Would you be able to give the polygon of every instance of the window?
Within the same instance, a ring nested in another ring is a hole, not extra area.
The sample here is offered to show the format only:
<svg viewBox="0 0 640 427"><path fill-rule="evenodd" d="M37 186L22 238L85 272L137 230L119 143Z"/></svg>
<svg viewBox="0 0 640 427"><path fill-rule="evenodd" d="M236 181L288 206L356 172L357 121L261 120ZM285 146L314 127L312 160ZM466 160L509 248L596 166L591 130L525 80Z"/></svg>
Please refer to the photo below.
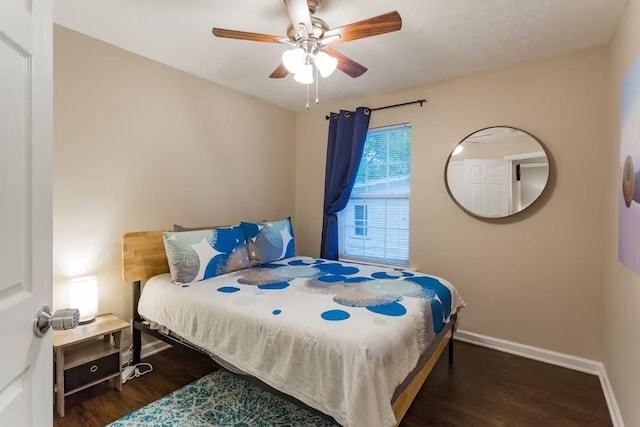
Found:
<svg viewBox="0 0 640 427"><path fill-rule="evenodd" d="M339 258L346 258L397 264L408 264L409 256L409 214L411 179L411 124L370 129L367 134L363 154L352 193L346 208L339 213Z"/></svg>

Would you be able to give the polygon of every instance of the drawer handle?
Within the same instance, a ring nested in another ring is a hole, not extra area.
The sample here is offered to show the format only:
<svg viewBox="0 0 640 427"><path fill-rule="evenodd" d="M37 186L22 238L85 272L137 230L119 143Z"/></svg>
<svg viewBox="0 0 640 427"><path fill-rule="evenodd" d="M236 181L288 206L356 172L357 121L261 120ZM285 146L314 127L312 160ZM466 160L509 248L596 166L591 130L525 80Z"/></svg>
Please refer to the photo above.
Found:
<svg viewBox="0 0 640 427"><path fill-rule="evenodd" d="M98 366L97 365L93 365L92 367L91 365L90 372L93 373L97 372L98 368Z"/></svg>

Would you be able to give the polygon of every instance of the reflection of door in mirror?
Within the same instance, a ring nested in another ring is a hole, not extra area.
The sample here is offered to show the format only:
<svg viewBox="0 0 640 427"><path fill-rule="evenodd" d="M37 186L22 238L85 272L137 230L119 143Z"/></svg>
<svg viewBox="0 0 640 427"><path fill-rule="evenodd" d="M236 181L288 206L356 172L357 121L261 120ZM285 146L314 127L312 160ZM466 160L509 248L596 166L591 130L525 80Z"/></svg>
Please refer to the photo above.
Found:
<svg viewBox="0 0 640 427"><path fill-rule="evenodd" d="M511 202L511 186L509 170L509 162L505 160L479 159L464 159L462 163L450 164L448 171L449 187L458 200L463 200L466 208L480 215L488 217L500 217L509 215Z"/></svg>
<svg viewBox="0 0 640 427"><path fill-rule="evenodd" d="M499 218L508 216L521 211L531 205L540 195L546 187L549 175L549 161L544 149L537 139L526 132L511 127L494 127L481 130L472 134L459 143L449 157L445 175L447 188L452 198L468 213L485 218Z"/></svg>

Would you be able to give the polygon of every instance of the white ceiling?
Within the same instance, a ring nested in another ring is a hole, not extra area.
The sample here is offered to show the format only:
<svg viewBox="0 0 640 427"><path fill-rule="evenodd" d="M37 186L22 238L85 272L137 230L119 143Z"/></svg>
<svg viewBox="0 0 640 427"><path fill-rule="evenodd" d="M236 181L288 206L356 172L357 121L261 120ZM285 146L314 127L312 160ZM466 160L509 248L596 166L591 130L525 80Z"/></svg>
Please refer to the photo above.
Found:
<svg viewBox="0 0 640 427"><path fill-rule="evenodd" d="M325 0L316 14L333 28L395 10L402 16L403 26L401 31L336 45L337 49L370 69L362 76L354 80L338 71L320 82L320 101L345 99L408 88L431 82L608 43L628 0ZM303 110L306 97L305 87L291 79L268 79L269 75L280 62L281 53L288 48L284 45L215 38L210 32L213 26L245 31L284 35L288 24L287 13L281 0L55 0L54 19L56 23L227 87L293 110Z"/></svg>

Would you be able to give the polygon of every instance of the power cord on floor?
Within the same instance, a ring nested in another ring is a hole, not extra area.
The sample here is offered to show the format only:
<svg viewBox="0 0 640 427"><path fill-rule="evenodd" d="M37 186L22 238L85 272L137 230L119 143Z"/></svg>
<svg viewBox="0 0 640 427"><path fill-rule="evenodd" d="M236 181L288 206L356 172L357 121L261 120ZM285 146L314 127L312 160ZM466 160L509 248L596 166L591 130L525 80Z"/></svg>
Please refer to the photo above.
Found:
<svg viewBox="0 0 640 427"><path fill-rule="evenodd" d="M153 366L149 363L139 363L135 365L128 366L123 370L122 377L122 383L125 383L130 380L136 378L140 377L148 373L153 371Z"/></svg>
<svg viewBox="0 0 640 427"><path fill-rule="evenodd" d="M129 355L126 361L123 362L122 367L122 382L123 384L132 379L137 378L146 374L153 371L153 366L149 363L139 363L131 366L133 355L133 345L131 345L123 351Z"/></svg>

